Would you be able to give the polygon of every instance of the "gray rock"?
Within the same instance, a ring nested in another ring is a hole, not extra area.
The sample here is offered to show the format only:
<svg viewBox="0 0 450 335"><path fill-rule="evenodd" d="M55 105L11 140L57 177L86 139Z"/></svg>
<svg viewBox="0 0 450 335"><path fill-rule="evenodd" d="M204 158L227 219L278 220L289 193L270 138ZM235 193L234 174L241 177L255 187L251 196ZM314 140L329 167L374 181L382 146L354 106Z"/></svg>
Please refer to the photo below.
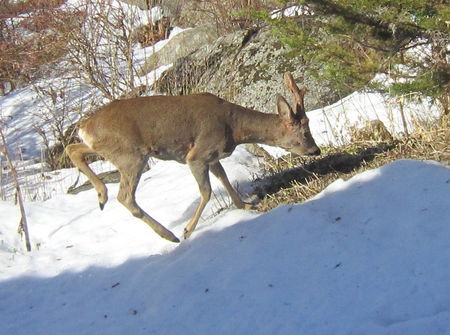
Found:
<svg viewBox="0 0 450 335"><path fill-rule="evenodd" d="M149 4L147 0L119 0L121 1L128 4L136 6L142 10L148 10L149 8Z"/></svg>
<svg viewBox="0 0 450 335"><path fill-rule="evenodd" d="M167 43L163 48L149 56L146 60L140 72L141 76L146 74L155 69L161 66L173 63L179 59L188 55L202 46L214 42L218 37L216 29L213 26L207 25L205 26L201 26L194 28L185 30L179 33L167 42Z"/></svg>
<svg viewBox="0 0 450 335"><path fill-rule="evenodd" d="M137 6L139 9L144 10L148 10L155 6L167 5L167 3L170 3L174 1L170 0L123 0L118 0L125 3L131 5Z"/></svg>
<svg viewBox="0 0 450 335"><path fill-rule="evenodd" d="M154 89L160 92L174 95L201 92L209 92L235 103L264 112L273 112L276 94L281 94L287 97L288 93L283 86L283 74L287 71L291 72L299 86L306 86L309 91L305 98L305 105L307 110L318 108L337 101L340 97L337 93L331 90L332 84L323 81L319 82L315 77L307 74L306 70L314 71L319 65L307 64L300 56L290 57L289 50L273 37L269 28L258 30L240 31L219 38L211 44L205 45L188 55L176 61L172 69L168 70L155 85Z"/></svg>

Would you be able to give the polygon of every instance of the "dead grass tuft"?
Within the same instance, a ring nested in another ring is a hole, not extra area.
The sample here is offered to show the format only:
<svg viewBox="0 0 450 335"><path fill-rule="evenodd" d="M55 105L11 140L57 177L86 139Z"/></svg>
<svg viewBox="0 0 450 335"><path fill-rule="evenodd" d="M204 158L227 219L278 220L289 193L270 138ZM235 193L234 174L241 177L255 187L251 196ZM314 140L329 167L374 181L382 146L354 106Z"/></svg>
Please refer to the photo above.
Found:
<svg viewBox="0 0 450 335"><path fill-rule="evenodd" d="M266 158L263 163L265 172L263 176L255 180L255 188L253 196L261 199L257 209L264 212L272 209L281 204L290 204L302 202L314 196L319 193L334 181L340 178L346 180L363 171L376 168L398 159L434 160L450 166L450 127L449 120L441 120L439 124L433 128L423 129L406 138L396 140L381 142L366 140L356 141L351 144L340 147L330 147L322 148L323 155L319 158L314 157L286 156L279 159Z"/></svg>

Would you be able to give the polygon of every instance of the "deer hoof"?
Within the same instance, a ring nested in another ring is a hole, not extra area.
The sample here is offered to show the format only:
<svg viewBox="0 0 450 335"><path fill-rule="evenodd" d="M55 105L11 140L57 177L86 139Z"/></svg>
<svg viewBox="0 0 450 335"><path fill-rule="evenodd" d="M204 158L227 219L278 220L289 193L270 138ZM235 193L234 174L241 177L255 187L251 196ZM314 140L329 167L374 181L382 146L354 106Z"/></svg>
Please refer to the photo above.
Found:
<svg viewBox="0 0 450 335"><path fill-rule="evenodd" d="M173 233L169 232L166 234L167 235L162 237L172 242L176 243L180 243L180 241Z"/></svg>
<svg viewBox="0 0 450 335"><path fill-rule="evenodd" d="M99 202L100 211L101 210L103 210L105 205L105 203Z"/></svg>
<svg viewBox="0 0 450 335"><path fill-rule="evenodd" d="M180 241L176 236L172 236L174 237L168 240L175 243L180 243Z"/></svg>

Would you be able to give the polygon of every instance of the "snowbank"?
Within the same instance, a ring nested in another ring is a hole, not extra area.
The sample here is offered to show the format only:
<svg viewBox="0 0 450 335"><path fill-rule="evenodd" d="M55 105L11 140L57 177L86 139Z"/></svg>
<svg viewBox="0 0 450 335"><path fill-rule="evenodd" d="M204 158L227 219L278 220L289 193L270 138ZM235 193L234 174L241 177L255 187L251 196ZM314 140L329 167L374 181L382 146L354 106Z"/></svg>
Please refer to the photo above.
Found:
<svg viewBox="0 0 450 335"><path fill-rule="evenodd" d="M211 334L434 334L450 332L450 252L448 246L450 207L450 170L435 163L403 160L360 174L347 181L337 181L313 199L300 205L280 207L264 215L238 210L228 210L201 223L191 239L176 246L159 238L137 220L129 218L112 200L103 214L94 208L95 193L61 197L29 207L31 223L44 216L39 228L43 244L41 250L24 254L1 250L0 319L5 334L57 334ZM164 185L169 176L163 174L169 168L165 165L154 175L148 176L138 192L140 198L171 215L167 198L182 204L187 201L174 180L169 183L173 189L157 190L160 202L149 201L146 190L155 184ZM164 221L178 233L192 212L190 207L180 218ZM16 214L3 203L0 218L1 225Z"/></svg>

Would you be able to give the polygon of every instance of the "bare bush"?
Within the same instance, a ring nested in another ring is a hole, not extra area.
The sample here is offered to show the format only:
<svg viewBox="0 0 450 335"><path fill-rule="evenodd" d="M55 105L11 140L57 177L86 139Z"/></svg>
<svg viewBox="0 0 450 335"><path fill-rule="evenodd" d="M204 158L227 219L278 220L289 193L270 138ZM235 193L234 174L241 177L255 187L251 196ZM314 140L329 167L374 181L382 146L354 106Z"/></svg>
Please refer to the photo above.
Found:
<svg viewBox="0 0 450 335"><path fill-rule="evenodd" d="M0 5L0 92L2 96L29 81L40 77L42 68L58 60L66 53L67 35L62 31L73 29L72 24L77 24L77 20L72 16L73 12L62 10L59 6L65 1L59 0L41 1L37 0L19 1L2 1Z"/></svg>
<svg viewBox="0 0 450 335"><path fill-rule="evenodd" d="M138 9L133 10L126 5L118 2L113 6L110 1L102 0L98 1L90 0L83 6L77 9L83 17L82 29L71 31L68 52L68 60L74 67L75 72L79 74L79 80L99 90L106 99L112 100L126 94L135 88L138 70L136 67L133 46L135 42L133 38L135 29L142 24Z"/></svg>
<svg viewBox="0 0 450 335"><path fill-rule="evenodd" d="M64 153L64 148L69 144L78 141L76 125L74 121L79 119L88 111L96 109L101 103L95 96L85 92L86 87L77 85L72 79L60 79L42 82L33 85L33 88L36 93L36 102L39 106L33 114L33 127L37 134L41 137L43 146L43 157L49 168L53 170L70 167L71 165L67 157Z"/></svg>

